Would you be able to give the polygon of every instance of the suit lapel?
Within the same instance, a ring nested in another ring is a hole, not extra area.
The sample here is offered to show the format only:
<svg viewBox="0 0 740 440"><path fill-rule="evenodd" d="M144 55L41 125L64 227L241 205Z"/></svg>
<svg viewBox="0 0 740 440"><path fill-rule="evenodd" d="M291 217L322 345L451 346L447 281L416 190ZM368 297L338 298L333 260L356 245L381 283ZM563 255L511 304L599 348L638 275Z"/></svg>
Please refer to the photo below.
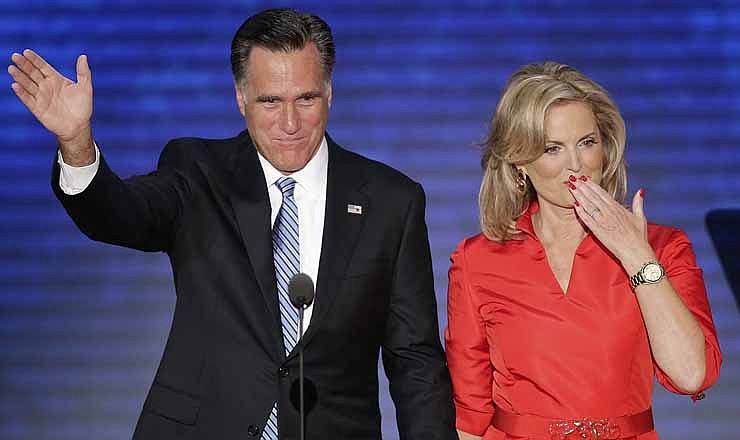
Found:
<svg viewBox="0 0 740 440"><path fill-rule="evenodd" d="M326 316L339 292L341 284L367 217L367 213L370 208L368 196L361 191L364 181L360 168L354 164L352 155L337 145L326 135L329 149L326 203L321 253L316 288L316 300L310 326L304 337L304 345L309 344L321 322ZM362 213L351 213L347 210L357 210L347 205L361 206ZM296 356L297 350L293 350L291 357Z"/></svg>
<svg viewBox="0 0 740 440"><path fill-rule="evenodd" d="M254 146L246 131L240 135L233 177L235 190L229 194L230 201L234 210L242 239L247 252L270 317L269 321L272 326L270 332L275 340L272 346L279 347L279 353L284 353L277 300L276 282L273 259L272 242L272 233L270 219L271 209L264 174Z"/></svg>

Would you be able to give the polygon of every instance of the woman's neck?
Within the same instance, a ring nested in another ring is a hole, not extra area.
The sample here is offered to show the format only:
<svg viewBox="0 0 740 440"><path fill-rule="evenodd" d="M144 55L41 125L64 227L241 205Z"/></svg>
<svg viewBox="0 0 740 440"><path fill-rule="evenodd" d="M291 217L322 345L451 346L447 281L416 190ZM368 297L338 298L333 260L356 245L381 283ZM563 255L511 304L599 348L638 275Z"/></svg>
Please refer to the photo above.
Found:
<svg viewBox="0 0 740 440"><path fill-rule="evenodd" d="M532 217L532 222L534 230L539 240L545 245L557 242L563 244L567 242L574 244L580 243L586 233L586 228L577 216L573 208L566 208L554 205L546 201L539 199L539 210Z"/></svg>

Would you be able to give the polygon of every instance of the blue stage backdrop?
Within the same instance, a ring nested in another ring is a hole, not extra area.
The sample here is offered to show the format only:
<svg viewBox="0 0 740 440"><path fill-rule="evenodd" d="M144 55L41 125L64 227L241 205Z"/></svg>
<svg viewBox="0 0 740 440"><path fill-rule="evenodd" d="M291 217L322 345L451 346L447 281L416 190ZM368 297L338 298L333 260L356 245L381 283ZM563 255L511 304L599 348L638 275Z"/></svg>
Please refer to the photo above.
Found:
<svg viewBox="0 0 740 440"><path fill-rule="evenodd" d="M519 65L549 59L570 63L605 85L622 109L628 128L630 191L647 188L646 211L651 221L683 227L693 242L705 275L725 360L721 379L701 403L657 389L654 410L659 430L666 439L737 439L740 432L740 324L737 309L702 220L708 209L740 205L740 13L734 1L642 1L406 1L384 0L340 3L314 1L291 5L320 14L334 27L338 53L329 130L339 143L399 168L423 184L428 196L427 218L432 243L440 321L445 326L447 256L462 238L478 232L476 200L480 174L476 144L481 139L506 79ZM168 261L163 254L147 254L91 242L76 229L50 191L49 172L55 156L55 141L14 97L8 76L0 92L0 109L5 139L0 155L0 439L129 439L169 331L175 296ZM94 136L115 170L122 175L151 171L166 140L179 136L229 137L245 127L235 104L229 61L229 46L234 31L249 14L277 4L239 0L46 0L4 0L0 8L0 52L6 56L30 46L72 78L76 55L88 53L95 87ZM383 390L384 436L397 439L392 404Z"/></svg>

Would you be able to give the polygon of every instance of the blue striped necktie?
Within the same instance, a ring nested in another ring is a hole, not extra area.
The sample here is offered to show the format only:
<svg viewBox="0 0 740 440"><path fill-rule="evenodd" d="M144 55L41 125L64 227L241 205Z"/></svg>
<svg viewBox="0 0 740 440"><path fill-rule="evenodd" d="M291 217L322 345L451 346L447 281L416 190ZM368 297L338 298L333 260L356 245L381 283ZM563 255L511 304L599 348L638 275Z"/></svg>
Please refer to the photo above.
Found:
<svg viewBox="0 0 740 440"><path fill-rule="evenodd" d="M283 201L274 223L272 236L273 246L273 253L276 276L284 345L286 355L290 353L298 341L299 312L290 302L288 291L289 282L294 275L299 272L300 266L298 209L293 196L296 181L289 177L282 177L276 182L276 186L282 191ZM262 436L262 440L278 440L278 432L277 401L269 416Z"/></svg>

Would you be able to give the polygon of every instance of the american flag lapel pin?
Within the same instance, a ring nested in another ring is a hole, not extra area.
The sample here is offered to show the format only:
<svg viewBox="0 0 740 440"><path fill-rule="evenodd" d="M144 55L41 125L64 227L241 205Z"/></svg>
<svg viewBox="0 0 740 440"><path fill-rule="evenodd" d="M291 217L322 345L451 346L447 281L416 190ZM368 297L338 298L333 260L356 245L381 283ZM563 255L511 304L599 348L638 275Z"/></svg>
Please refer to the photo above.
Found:
<svg viewBox="0 0 740 440"><path fill-rule="evenodd" d="M348 204L347 207L347 212L350 214L362 215L362 206L360 205Z"/></svg>

